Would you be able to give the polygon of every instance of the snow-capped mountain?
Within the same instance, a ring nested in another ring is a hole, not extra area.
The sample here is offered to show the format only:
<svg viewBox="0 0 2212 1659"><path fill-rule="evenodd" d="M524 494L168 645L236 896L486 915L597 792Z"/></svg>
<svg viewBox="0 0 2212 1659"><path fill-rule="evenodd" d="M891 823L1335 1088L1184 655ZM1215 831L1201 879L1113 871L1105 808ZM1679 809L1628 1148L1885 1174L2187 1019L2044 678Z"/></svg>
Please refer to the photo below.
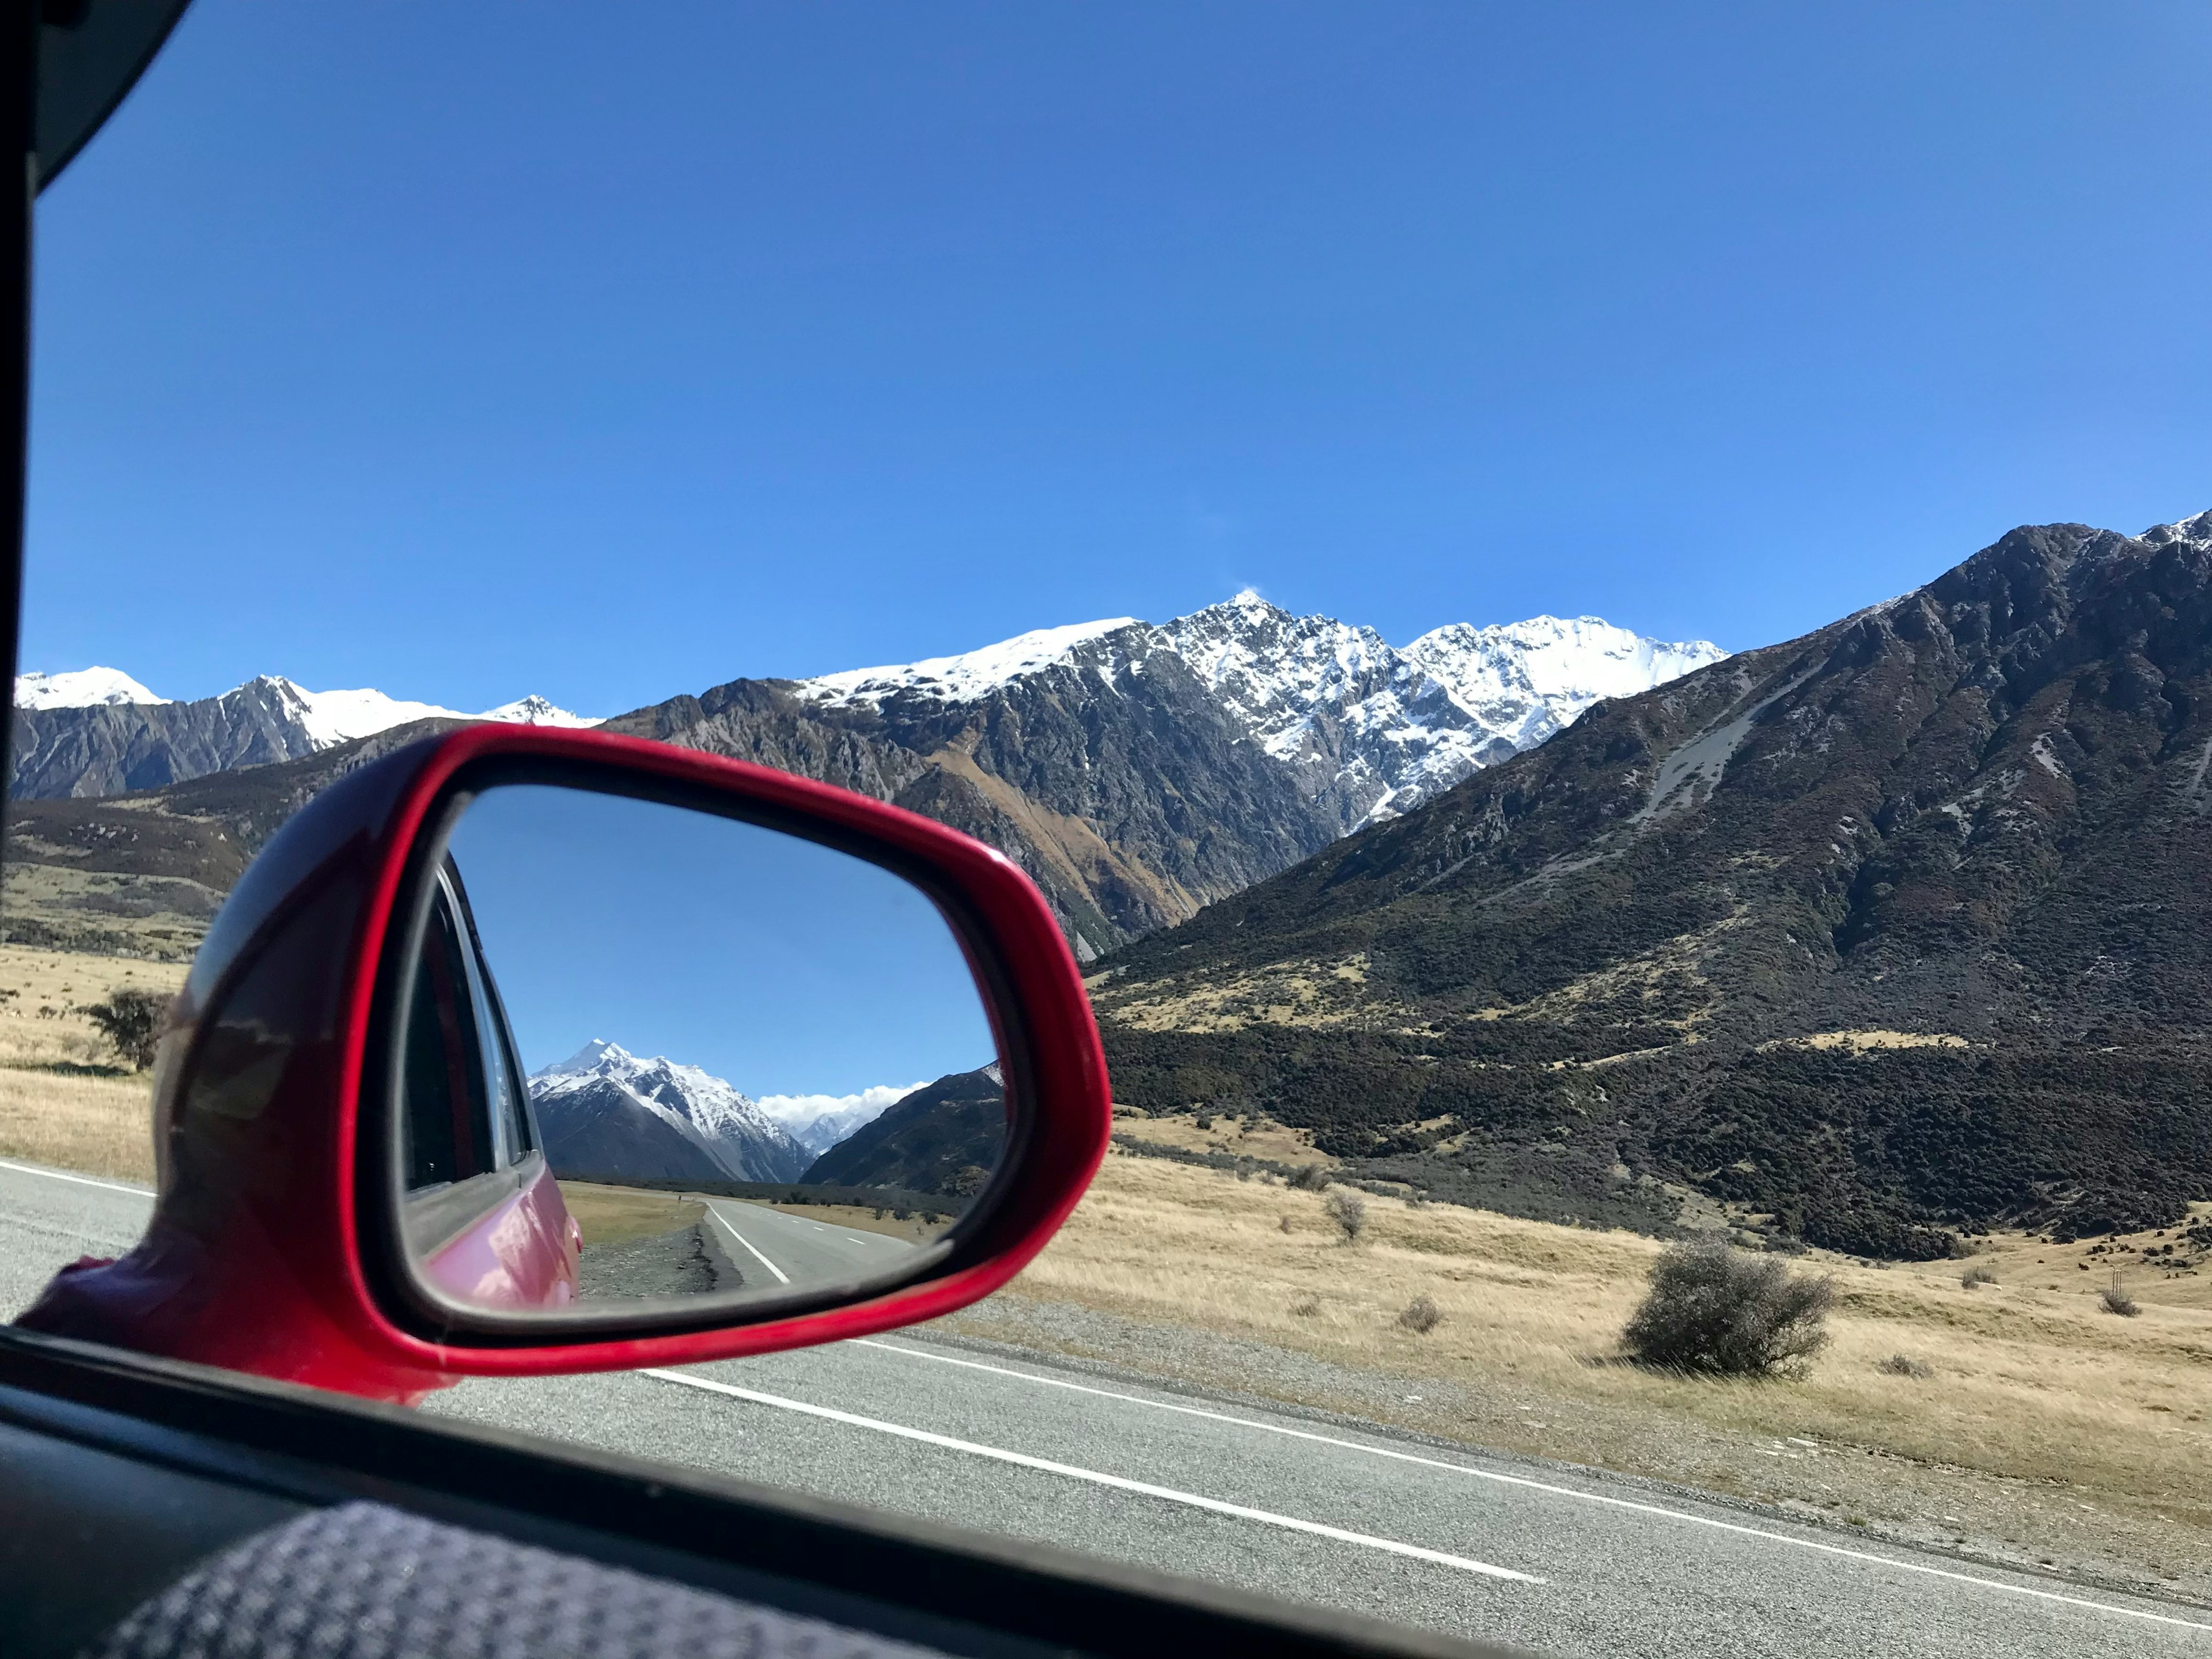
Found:
<svg viewBox="0 0 2212 1659"><path fill-rule="evenodd" d="M556 1172L581 1178L781 1181L795 1178L816 1156L734 1086L696 1066L674 1063L664 1057L640 1058L616 1044L594 1039L569 1058L532 1073L528 1083L549 1158Z"/></svg>
<svg viewBox="0 0 2212 1659"><path fill-rule="evenodd" d="M1480 628L1464 623L1448 624L1420 636L1404 648L1404 655L1444 687L1457 704L1518 751L1542 741L1569 725L1596 701L1638 695L1721 659L1725 654L1709 641L1667 642L1650 639L1588 616L1569 621L1541 615L1519 623Z"/></svg>
<svg viewBox="0 0 2212 1659"><path fill-rule="evenodd" d="M496 720L574 727L598 724L532 696L477 714L393 697L368 688L313 692L283 677L261 676L216 697L173 702L114 669L95 668L58 674L28 674L17 677L10 794L17 799L99 795L158 787L220 771L293 759L425 720Z"/></svg>
<svg viewBox="0 0 2212 1659"><path fill-rule="evenodd" d="M289 703L316 749L328 747L423 720L483 720L574 728L597 725L596 719L575 715L535 695L474 714L433 704L392 698L372 688L311 692L281 677L264 677L261 682L275 689Z"/></svg>
<svg viewBox="0 0 2212 1659"><path fill-rule="evenodd" d="M782 1126L803 1146L817 1157L881 1115L887 1109L925 1085L922 1081L903 1086L873 1086L854 1095L833 1096L822 1094L763 1096L754 1103L762 1112Z"/></svg>
<svg viewBox="0 0 2212 1659"><path fill-rule="evenodd" d="M1081 645L1128 629L1142 629L1146 625L1133 617L1037 629L968 653L902 665L835 672L799 683L809 699L833 706L877 706L886 698L908 692L945 702L973 702L1020 678L1062 663Z"/></svg>
<svg viewBox="0 0 2212 1659"><path fill-rule="evenodd" d="M97 665L85 669L50 674L33 672L16 676L14 707L20 708L46 708L127 705L161 705L169 702L120 671Z"/></svg>
<svg viewBox="0 0 2212 1659"><path fill-rule="evenodd" d="M1179 658L1245 735L1297 774L1310 799L1335 806L1347 831L1408 811L1469 775L1563 729L1595 701L1644 691L1724 656L1711 641L1657 641L1589 617L1568 621L1546 616L1501 626L1445 625L1399 649L1372 629L1321 616L1296 617L1249 592L1161 625L1120 618L1036 631L966 653L905 665L848 671L798 683L799 696L828 708L883 709L896 702L973 703L1055 668L1091 672L1109 690L1123 672L1140 674L1164 653Z"/></svg>

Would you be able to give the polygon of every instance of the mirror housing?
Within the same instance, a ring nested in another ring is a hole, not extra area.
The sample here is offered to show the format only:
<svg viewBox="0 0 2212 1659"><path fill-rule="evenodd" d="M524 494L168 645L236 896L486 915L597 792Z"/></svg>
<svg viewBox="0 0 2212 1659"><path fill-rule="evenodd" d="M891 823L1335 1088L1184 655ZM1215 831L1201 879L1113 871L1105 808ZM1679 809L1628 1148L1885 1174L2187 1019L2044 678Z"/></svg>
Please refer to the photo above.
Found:
<svg viewBox="0 0 2212 1659"><path fill-rule="evenodd" d="M1081 1196L1108 1146L1111 1100L1103 1054L1077 966L1046 902L1005 855L933 821L845 791L756 766L611 734L489 724L424 740L347 775L301 809L250 866L210 930L160 1041L154 1076L156 1208L144 1238L125 1258L66 1268L17 1322L27 1328L386 1400L411 1401L468 1375L532 1375L673 1364L758 1353L858 1336L945 1315L999 1289L1039 1251ZM718 1309L706 1328L676 1313L585 1338L561 1329L491 1334L440 1328L393 1281L385 1223L391 1173L365 1136L382 1130L375 1100L409 890L460 776L489 768L520 775L570 769L655 799L677 796L869 857L925 887L956 928L986 1001L1018 1120L991 1197L910 1283L801 1311Z"/></svg>

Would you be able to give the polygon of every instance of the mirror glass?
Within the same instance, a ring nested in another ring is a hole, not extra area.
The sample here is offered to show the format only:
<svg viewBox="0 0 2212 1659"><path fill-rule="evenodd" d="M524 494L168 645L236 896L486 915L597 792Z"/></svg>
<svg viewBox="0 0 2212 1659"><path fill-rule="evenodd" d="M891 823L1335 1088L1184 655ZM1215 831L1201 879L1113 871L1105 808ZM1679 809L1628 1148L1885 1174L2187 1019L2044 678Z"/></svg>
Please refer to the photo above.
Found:
<svg viewBox="0 0 2212 1659"><path fill-rule="evenodd" d="M684 807L562 787L513 784L469 799L434 869L404 981L394 1075L401 1238L421 1287L441 1303L492 1314L597 1316L678 1298L746 1300L879 1285L927 1266L933 1245L981 1194L1007 1143L1007 1105L986 1007L953 930L926 893L883 866L788 833Z"/></svg>

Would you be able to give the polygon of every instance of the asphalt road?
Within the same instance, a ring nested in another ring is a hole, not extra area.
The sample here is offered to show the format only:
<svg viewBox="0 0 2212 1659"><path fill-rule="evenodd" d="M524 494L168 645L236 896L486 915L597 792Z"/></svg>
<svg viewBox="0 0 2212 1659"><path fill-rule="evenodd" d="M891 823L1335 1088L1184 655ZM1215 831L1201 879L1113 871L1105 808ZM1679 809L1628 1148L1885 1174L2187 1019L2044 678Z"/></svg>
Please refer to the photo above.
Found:
<svg viewBox="0 0 2212 1659"><path fill-rule="evenodd" d="M900 1335L683 1370L461 1384L428 1409L1025 1538L1553 1654L1676 1656L1973 1656L1980 1659L2212 1653L2212 1613L1978 1566L1701 1504L1654 1497L1632 1483L1449 1449L1387 1430L1273 1412ZM147 1203L138 1194L0 1166L0 1312L12 1313L60 1261L126 1243Z"/></svg>
<svg viewBox="0 0 2212 1659"><path fill-rule="evenodd" d="M750 1285L766 1279L772 1284L827 1285L888 1269L914 1248L909 1243L886 1235L840 1226L738 1200L705 1199L711 1225L719 1230L721 1243Z"/></svg>

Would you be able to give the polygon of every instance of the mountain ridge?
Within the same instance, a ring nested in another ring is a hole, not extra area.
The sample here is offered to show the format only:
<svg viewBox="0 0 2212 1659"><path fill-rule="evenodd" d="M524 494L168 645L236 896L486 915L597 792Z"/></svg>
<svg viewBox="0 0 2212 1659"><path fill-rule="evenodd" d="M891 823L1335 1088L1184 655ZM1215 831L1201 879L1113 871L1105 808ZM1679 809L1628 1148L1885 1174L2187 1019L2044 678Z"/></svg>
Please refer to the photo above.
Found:
<svg viewBox="0 0 2212 1659"><path fill-rule="evenodd" d="M1093 989L1121 1097L1150 1110L1262 1111L1312 1132L1328 1152L1571 1216L1670 1188L1729 1206L1781 1235L1887 1255L1940 1253L1995 1222L2075 1231L2176 1214L2212 1190L2212 1136L2184 1106L2212 1087L2212 514L2128 537L2081 525L2021 526L1915 592L1632 696L1595 703L1565 732L1100 963Z"/></svg>
<svg viewBox="0 0 2212 1659"><path fill-rule="evenodd" d="M1036 631L966 654L799 680L738 680L616 718L605 727L795 771L927 814L1000 848L1040 884L1082 958L1176 921L1324 847L1358 824L1413 805L1512 750L1512 739L1485 727L1444 685L1372 631L1322 617L1295 617L1249 592L1162 625L1121 619ZM1589 618L1576 625L1537 618L1510 628L1605 630L1605 644L1637 640L1663 671L1719 654L1711 645L1662 646ZM1552 724L1574 718L1592 697L1562 684L1541 707ZM1530 729L1552 727L1523 708L1514 717Z"/></svg>
<svg viewBox="0 0 2212 1659"><path fill-rule="evenodd" d="M544 1133L546 1155L556 1174L590 1178L773 1182L793 1179L813 1160L814 1155L728 1081L662 1056L638 1057L616 1044L594 1038L567 1060L542 1067L527 1079L532 1103Z"/></svg>

